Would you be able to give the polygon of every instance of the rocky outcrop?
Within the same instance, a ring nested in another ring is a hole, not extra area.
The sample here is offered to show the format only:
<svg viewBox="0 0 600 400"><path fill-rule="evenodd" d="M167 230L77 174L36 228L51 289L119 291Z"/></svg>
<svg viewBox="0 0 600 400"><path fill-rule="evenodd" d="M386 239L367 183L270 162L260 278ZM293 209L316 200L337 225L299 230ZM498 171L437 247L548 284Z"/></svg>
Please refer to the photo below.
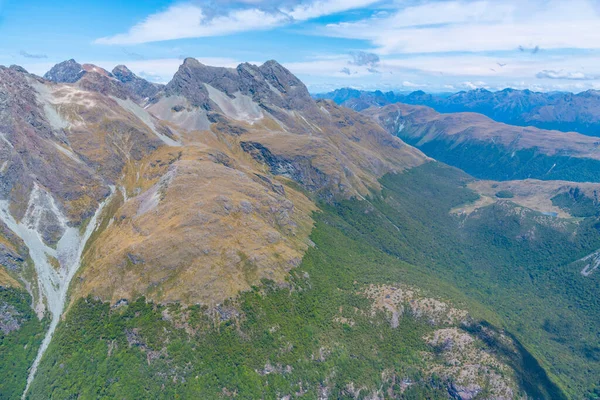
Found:
<svg viewBox="0 0 600 400"><path fill-rule="evenodd" d="M215 109L215 105L211 103L209 93L206 84L234 98L237 93L249 96L257 103L266 108L278 108L301 111L309 107L314 107L314 104L305 85L285 68L275 61L269 61L260 66L244 63L235 68L211 67L203 64L192 58L187 58L173 78L165 87L165 94L169 96L178 95L187 98L192 106L207 109Z"/></svg>
<svg viewBox="0 0 600 400"><path fill-rule="evenodd" d="M305 117L314 120L317 125L323 117L304 84L290 72L275 61L269 61L260 66L244 63L235 68L212 67L207 66L192 58L187 58L172 79L166 86L164 91L153 98L154 103L169 104L168 108L179 112L183 110L206 112L215 111L233 118L249 121L262 119L261 110L272 116L288 128L306 132L306 124L299 122L293 112L305 113ZM160 110L160 104L153 107Z"/></svg>
<svg viewBox="0 0 600 400"><path fill-rule="evenodd" d="M503 344L505 353L513 352L516 357L518 353L510 338L501 333L484 327L495 340L483 340L475 334L468 332L468 328L473 322L467 311L459 309L445 301L427 296L420 289L401 284L393 286L385 285L370 285L360 294L372 300L371 315L375 316L379 312L384 312L390 322L391 328L396 329L402 324L406 316L426 321L435 329L423 338L429 346L428 350L422 352L424 367L423 373L427 375L436 375L444 380L450 398L458 400L475 400L485 389L487 398L502 400L521 398L519 387L511 363L500 357L503 352L494 347L495 341Z"/></svg>
<svg viewBox="0 0 600 400"><path fill-rule="evenodd" d="M74 83L83 77L86 73L81 64L77 63L74 59L71 59L57 64L53 67L44 75L44 79L57 83Z"/></svg>
<svg viewBox="0 0 600 400"><path fill-rule="evenodd" d="M275 175L282 175L297 182L311 192L315 192L329 185L331 179L327 175L311 164L310 158L299 156L289 159L279 156L273 155L269 149L259 143L251 142L241 142L242 149L250 154L256 160L265 164L269 167L271 173Z"/></svg>
<svg viewBox="0 0 600 400"><path fill-rule="evenodd" d="M13 305L1 302L0 303L0 331L5 335L17 330L21 327L23 321L20 317L20 313L17 311Z"/></svg>
<svg viewBox="0 0 600 400"><path fill-rule="evenodd" d="M125 66L123 65L117 65L112 71L112 75L126 87L130 95L138 100L142 100L150 98L156 95L163 87L162 85L152 83L136 75Z"/></svg>

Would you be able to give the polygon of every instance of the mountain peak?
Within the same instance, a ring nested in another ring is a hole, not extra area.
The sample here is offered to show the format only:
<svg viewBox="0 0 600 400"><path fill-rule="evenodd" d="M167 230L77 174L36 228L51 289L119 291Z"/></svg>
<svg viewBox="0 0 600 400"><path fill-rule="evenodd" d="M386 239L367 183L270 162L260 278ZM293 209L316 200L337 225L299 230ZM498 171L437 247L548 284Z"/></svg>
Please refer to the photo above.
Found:
<svg viewBox="0 0 600 400"><path fill-rule="evenodd" d="M138 99L150 98L154 96L162 89L163 85L154 84L138 76L127 67L124 65L117 65L112 71L112 75L126 87L130 95Z"/></svg>
<svg viewBox="0 0 600 400"><path fill-rule="evenodd" d="M20 72L26 74L30 73L24 68L18 65L11 65L9 68L9 69Z"/></svg>
<svg viewBox="0 0 600 400"><path fill-rule="evenodd" d="M113 75L117 73L118 72L124 74L133 74L132 71L126 66L121 64L116 66L115 66L112 71Z"/></svg>
<svg viewBox="0 0 600 400"><path fill-rule="evenodd" d="M281 86L304 86L304 84L293 74L286 68L275 60L269 60L260 66L259 69L267 79L271 78L276 80Z"/></svg>
<svg viewBox="0 0 600 400"><path fill-rule="evenodd" d="M208 109L215 109L210 97L207 85L224 93L229 97L233 98L239 93L252 97L258 103L267 108L273 106L286 109L293 108L291 103L297 104L305 100L312 101L307 89L301 81L288 70L276 61L270 60L258 67L248 63L241 64L236 68L214 67L205 65L193 58L186 58L173 78L167 85L165 92L167 96L178 95L186 97L192 106Z"/></svg>
<svg viewBox="0 0 600 400"><path fill-rule="evenodd" d="M74 83L78 81L86 72L81 64L77 63L74 59L70 59L57 64L50 69L43 77L47 80L57 83Z"/></svg>
<svg viewBox="0 0 600 400"><path fill-rule="evenodd" d="M203 64L196 59L192 57L188 57L184 59L182 66L197 67L204 66L204 64Z"/></svg>

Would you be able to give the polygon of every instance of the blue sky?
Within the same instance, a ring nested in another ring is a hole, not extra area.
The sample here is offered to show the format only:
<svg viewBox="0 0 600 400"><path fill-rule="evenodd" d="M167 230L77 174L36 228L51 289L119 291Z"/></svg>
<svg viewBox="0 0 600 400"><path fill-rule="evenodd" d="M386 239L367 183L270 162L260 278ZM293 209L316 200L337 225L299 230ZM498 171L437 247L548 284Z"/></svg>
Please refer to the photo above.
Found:
<svg viewBox="0 0 600 400"><path fill-rule="evenodd" d="M194 57L208 65L233 66L245 61L257 63L275 58L305 81L312 92L328 91L338 87L408 91L421 89L429 92L454 91L483 87L494 90L509 87L546 91L557 90L581 91L600 88L600 0L231 0L145 1L0 0L0 65L19 64L34 73L42 74L55 63L72 58L111 69L118 64L125 64L138 74L156 82L168 82L184 57Z"/></svg>

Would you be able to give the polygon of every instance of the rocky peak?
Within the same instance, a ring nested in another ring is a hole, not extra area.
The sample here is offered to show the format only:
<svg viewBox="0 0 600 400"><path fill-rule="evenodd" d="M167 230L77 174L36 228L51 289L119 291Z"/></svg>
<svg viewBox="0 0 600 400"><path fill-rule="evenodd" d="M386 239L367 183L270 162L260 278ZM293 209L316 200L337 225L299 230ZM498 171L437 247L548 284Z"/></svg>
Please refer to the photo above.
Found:
<svg viewBox="0 0 600 400"><path fill-rule="evenodd" d="M163 85L151 83L135 74L124 65L118 65L112 70L112 75L126 87L132 97L139 99L144 99L153 97L162 89Z"/></svg>
<svg viewBox="0 0 600 400"><path fill-rule="evenodd" d="M123 82L127 81L132 79L135 75L127 66L121 64L114 67L112 71L112 74L117 78Z"/></svg>
<svg viewBox="0 0 600 400"><path fill-rule="evenodd" d="M113 78L113 75L109 72L103 68L100 67L93 64L92 64L87 63L82 65L83 70L88 73L96 73L103 76L111 78Z"/></svg>
<svg viewBox="0 0 600 400"><path fill-rule="evenodd" d="M86 74L86 71L81 64L77 63L74 59L71 59L57 64L53 67L44 75L44 79L57 83L74 83L78 81L82 76Z"/></svg>
<svg viewBox="0 0 600 400"><path fill-rule="evenodd" d="M21 73L28 74L28 71L22 67L18 65L12 65L8 68L10 69Z"/></svg>
<svg viewBox="0 0 600 400"><path fill-rule="evenodd" d="M281 91L285 93L288 88L295 87L299 87L303 89L306 89L305 85L294 75L290 71L274 60L270 60L261 65L259 69L267 80Z"/></svg>
<svg viewBox="0 0 600 400"><path fill-rule="evenodd" d="M282 110L293 110L300 111L316 108L315 104L304 84L287 69L275 61L269 61L260 66L256 66L248 63L240 64L236 69L220 67L207 66L192 58L186 58L172 80L165 87L165 96L183 96L189 101L191 106L211 110L218 110L218 106L212 101L209 91L211 87L225 93L229 98L234 98L239 94L251 97L259 106L282 120L287 118Z"/></svg>
<svg viewBox="0 0 600 400"><path fill-rule="evenodd" d="M96 70L90 67L86 72L77 82L77 86L85 90L100 93L107 96L113 96L122 99L126 99L131 96L129 90L109 73L104 70ZM103 71L107 73L102 73Z"/></svg>

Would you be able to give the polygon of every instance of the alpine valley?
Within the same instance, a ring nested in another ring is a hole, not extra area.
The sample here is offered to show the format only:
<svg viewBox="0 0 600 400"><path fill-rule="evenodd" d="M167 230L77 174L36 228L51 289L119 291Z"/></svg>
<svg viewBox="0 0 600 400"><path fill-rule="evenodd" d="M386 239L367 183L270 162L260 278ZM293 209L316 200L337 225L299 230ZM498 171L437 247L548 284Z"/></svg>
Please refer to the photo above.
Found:
<svg viewBox="0 0 600 400"><path fill-rule="evenodd" d="M0 69L0 399L31 399L575 399L600 397L600 270L600 155L595 108L578 113L579 103L596 104L597 94L539 96L529 92L478 93L478 101L466 101L467 93L422 101L341 91L316 101L301 81L276 61L228 68L210 67L188 57L167 85L149 83L121 64L111 71L70 60L56 65L42 78L14 65Z"/></svg>

